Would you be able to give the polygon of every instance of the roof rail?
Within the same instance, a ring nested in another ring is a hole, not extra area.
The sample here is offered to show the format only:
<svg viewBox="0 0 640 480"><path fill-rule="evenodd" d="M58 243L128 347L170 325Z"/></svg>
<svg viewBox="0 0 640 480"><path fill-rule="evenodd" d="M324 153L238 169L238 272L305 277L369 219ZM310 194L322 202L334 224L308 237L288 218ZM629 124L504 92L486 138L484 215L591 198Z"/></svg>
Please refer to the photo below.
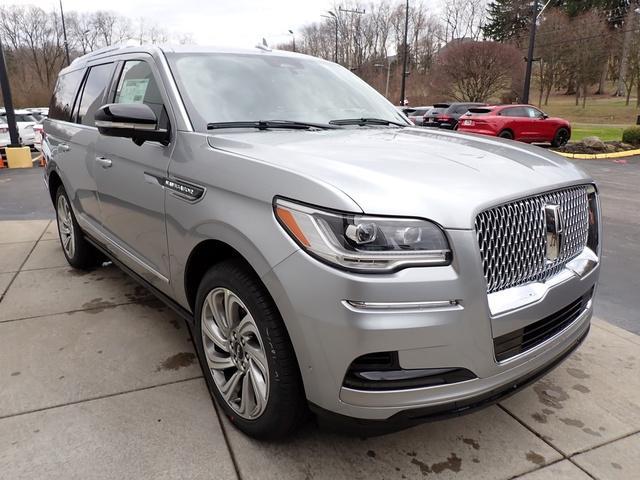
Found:
<svg viewBox="0 0 640 480"><path fill-rule="evenodd" d="M100 48L100 49L90 52L82 56L76 58L71 62L71 66L72 65L81 60L85 60L101 54L116 50L121 48L126 45L117 44L119 45L112 45Z"/></svg>

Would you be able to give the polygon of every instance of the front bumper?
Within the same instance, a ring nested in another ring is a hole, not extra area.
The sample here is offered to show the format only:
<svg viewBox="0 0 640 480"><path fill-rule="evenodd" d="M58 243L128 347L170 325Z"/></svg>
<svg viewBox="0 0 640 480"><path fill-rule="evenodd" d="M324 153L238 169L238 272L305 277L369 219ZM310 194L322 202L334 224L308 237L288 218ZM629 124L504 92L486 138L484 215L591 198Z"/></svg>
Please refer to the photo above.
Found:
<svg viewBox="0 0 640 480"><path fill-rule="evenodd" d="M397 415L412 415L425 409L456 410L456 405L470 404L512 385L556 362L568 348L587 333L592 312L591 301L571 324L555 335L527 351L501 362L495 360L493 338L551 315L594 288L599 274L599 264L595 265L581 276L570 272L558 283L553 283L540 295L520 308L503 309L492 315L474 231L469 230L449 230L447 234L455 251L452 266L412 268L386 275L364 275L340 271L318 262L300 250L275 267L263 280L271 292L283 316L295 348L308 400L319 409L344 416L370 420L386 420ZM343 386L344 377L353 360L362 355L397 350L400 366L404 369L457 368L470 370L477 378L456 383L398 390L357 390ZM352 307L344 300L395 305L399 308L361 309ZM406 304L420 302L420 308Z"/></svg>

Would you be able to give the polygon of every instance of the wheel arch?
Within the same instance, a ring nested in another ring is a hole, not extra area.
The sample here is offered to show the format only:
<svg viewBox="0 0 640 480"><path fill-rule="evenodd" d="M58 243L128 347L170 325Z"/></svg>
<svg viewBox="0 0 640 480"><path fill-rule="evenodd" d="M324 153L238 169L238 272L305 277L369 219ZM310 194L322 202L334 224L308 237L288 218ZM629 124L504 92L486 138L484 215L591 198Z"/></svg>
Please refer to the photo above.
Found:
<svg viewBox="0 0 640 480"><path fill-rule="evenodd" d="M52 170L49 175L48 182L49 195L53 203L55 202L56 193L58 189L63 183L61 178L59 174L54 170Z"/></svg>
<svg viewBox="0 0 640 480"><path fill-rule="evenodd" d="M513 140L516 140L516 138L514 130L509 126L505 126L505 127L500 128L498 132L498 137L500 137L502 133L507 132L509 132L511 135Z"/></svg>

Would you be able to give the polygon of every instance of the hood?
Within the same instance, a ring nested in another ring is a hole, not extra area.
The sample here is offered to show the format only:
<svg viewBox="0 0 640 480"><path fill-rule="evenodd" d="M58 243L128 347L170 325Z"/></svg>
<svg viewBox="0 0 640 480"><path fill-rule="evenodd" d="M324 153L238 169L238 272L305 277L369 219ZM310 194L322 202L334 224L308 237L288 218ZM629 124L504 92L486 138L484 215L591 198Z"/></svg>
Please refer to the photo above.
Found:
<svg viewBox="0 0 640 480"><path fill-rule="evenodd" d="M351 197L367 214L420 217L432 220L447 228L472 229L477 213L489 207L510 200L569 185L591 181L581 170L558 155L539 147L489 137L418 128L370 128L356 127L336 130L310 131L273 130L269 131L225 132L209 136L208 141L211 147L260 160L331 185Z"/></svg>

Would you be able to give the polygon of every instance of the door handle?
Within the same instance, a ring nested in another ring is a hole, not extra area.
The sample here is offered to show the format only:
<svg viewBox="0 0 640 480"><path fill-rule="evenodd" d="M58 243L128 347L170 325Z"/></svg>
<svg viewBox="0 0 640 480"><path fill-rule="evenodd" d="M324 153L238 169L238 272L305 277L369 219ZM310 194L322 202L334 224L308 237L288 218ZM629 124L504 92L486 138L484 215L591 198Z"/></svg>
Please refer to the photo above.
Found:
<svg viewBox="0 0 640 480"><path fill-rule="evenodd" d="M59 145L58 143L58 150L61 152L66 152L70 150L70 149L69 145L64 143L60 143Z"/></svg>
<svg viewBox="0 0 640 480"><path fill-rule="evenodd" d="M112 160L104 157L96 157L96 162L103 168L110 168L112 165Z"/></svg>

